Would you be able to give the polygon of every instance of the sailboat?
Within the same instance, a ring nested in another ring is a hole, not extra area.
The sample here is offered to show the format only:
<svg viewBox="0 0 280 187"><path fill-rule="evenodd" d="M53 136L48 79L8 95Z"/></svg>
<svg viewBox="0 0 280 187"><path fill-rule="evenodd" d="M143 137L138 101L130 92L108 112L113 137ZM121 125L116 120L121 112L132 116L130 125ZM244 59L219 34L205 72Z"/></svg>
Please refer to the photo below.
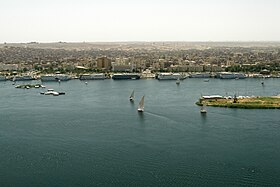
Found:
<svg viewBox="0 0 280 187"><path fill-rule="evenodd" d="M138 108L138 112L144 112L144 97L143 95L139 103Z"/></svg>
<svg viewBox="0 0 280 187"><path fill-rule="evenodd" d="M14 76L12 80L13 81L12 85L15 85L16 78Z"/></svg>
<svg viewBox="0 0 280 187"><path fill-rule="evenodd" d="M200 110L201 113L207 113L206 108L206 106L207 105L203 104Z"/></svg>
<svg viewBox="0 0 280 187"><path fill-rule="evenodd" d="M134 90L133 90L129 98L129 99L132 103L134 100Z"/></svg>
<svg viewBox="0 0 280 187"><path fill-rule="evenodd" d="M180 80L179 77L176 81L176 84L179 85L180 84Z"/></svg>
<svg viewBox="0 0 280 187"><path fill-rule="evenodd" d="M263 76L261 84L264 85L265 76L264 78Z"/></svg>

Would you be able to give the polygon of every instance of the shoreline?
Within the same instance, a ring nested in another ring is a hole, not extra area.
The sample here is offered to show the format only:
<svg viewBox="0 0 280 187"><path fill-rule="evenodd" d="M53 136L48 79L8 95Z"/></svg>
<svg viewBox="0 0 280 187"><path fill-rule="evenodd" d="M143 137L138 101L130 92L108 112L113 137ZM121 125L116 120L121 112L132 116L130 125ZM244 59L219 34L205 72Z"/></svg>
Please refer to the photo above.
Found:
<svg viewBox="0 0 280 187"><path fill-rule="evenodd" d="M193 79L213 79L230 80L249 79L253 78L260 79L265 79L276 78L280 78L280 75L273 75L251 74L241 74L245 76L241 77L237 77L233 74L237 74L232 72L230 73L224 73L232 76L228 77L222 77L218 76L218 73L214 74L207 73L203 72L177 72L179 73L171 72L167 73L163 72L148 73L124 73L116 72L98 73L94 72L96 73L84 73L78 74L72 73L68 73L60 74L62 73L44 74L39 74L35 75L34 73L24 73L22 74L5 76L0 74L0 81L22 81L41 80L41 77L47 76L54 77L58 76L63 76L68 80L78 79L83 80L96 80L101 78L81 78L81 76L90 76L103 75L102 79L112 79L112 78L114 74L131 75L139 75L141 80L142 79L157 79L157 75L162 74L180 74L185 80L186 78ZM55 81L59 80L62 81L66 81L64 80L59 77L55 79L57 80L53 80L51 81ZM168 80L170 79L165 79Z"/></svg>

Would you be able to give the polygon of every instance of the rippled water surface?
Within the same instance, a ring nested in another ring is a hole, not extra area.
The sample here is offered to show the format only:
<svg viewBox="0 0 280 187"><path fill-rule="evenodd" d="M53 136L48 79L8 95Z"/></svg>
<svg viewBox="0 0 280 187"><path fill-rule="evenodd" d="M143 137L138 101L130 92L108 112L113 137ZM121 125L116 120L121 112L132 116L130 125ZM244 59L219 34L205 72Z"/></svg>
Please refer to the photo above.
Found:
<svg viewBox="0 0 280 187"><path fill-rule="evenodd" d="M52 88L58 91L65 91L67 95L55 96L40 95L41 89L16 89L9 81L0 83L0 186L133 186L234 186L238 185L249 186L280 186L280 160L280 110L257 110L214 108L207 107L207 115L200 115L199 107L194 104L201 95L217 94L222 95L232 95L236 93L240 95L274 95L280 93L280 79L267 79L263 87L260 79L232 80L224 80L212 79L207 83L200 79L186 79L178 86L172 81L143 80L121 81L108 80L100 81L88 81L88 85L81 81L75 80L60 83L53 82L45 83L48 88ZM145 111L142 115L137 112L137 105L142 95L145 95ZM130 103L128 99L133 88L135 92L135 103Z"/></svg>

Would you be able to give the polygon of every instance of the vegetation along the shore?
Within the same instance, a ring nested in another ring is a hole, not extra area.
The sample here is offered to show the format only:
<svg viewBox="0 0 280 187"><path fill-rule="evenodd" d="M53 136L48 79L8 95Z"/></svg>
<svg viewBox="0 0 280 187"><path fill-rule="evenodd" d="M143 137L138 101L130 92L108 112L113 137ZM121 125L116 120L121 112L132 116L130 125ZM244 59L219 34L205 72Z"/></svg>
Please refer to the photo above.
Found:
<svg viewBox="0 0 280 187"><path fill-rule="evenodd" d="M220 107L236 108L253 109L280 109L280 97L276 96L260 96L262 97L239 98L227 99L229 98L213 99L203 99L201 98L196 104L200 106L204 104L207 106Z"/></svg>

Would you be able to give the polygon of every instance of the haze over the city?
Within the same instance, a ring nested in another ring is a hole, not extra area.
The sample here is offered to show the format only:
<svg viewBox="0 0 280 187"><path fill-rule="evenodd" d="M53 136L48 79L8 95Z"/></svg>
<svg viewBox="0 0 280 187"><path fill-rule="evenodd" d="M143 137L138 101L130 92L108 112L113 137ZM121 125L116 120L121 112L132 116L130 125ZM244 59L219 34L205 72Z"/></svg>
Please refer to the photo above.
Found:
<svg viewBox="0 0 280 187"><path fill-rule="evenodd" d="M72 42L84 42L145 41L280 41L280 27L279 23L280 17L280 1L276 0L163 0L137 0L133 1L123 0L114 1L110 0L96 1L98 0L82 0L78 1L70 0L51 0L45 1L27 0L23 1L17 0L2 0L0 8L0 42L14 43L35 41L40 42L55 42L59 41Z"/></svg>

